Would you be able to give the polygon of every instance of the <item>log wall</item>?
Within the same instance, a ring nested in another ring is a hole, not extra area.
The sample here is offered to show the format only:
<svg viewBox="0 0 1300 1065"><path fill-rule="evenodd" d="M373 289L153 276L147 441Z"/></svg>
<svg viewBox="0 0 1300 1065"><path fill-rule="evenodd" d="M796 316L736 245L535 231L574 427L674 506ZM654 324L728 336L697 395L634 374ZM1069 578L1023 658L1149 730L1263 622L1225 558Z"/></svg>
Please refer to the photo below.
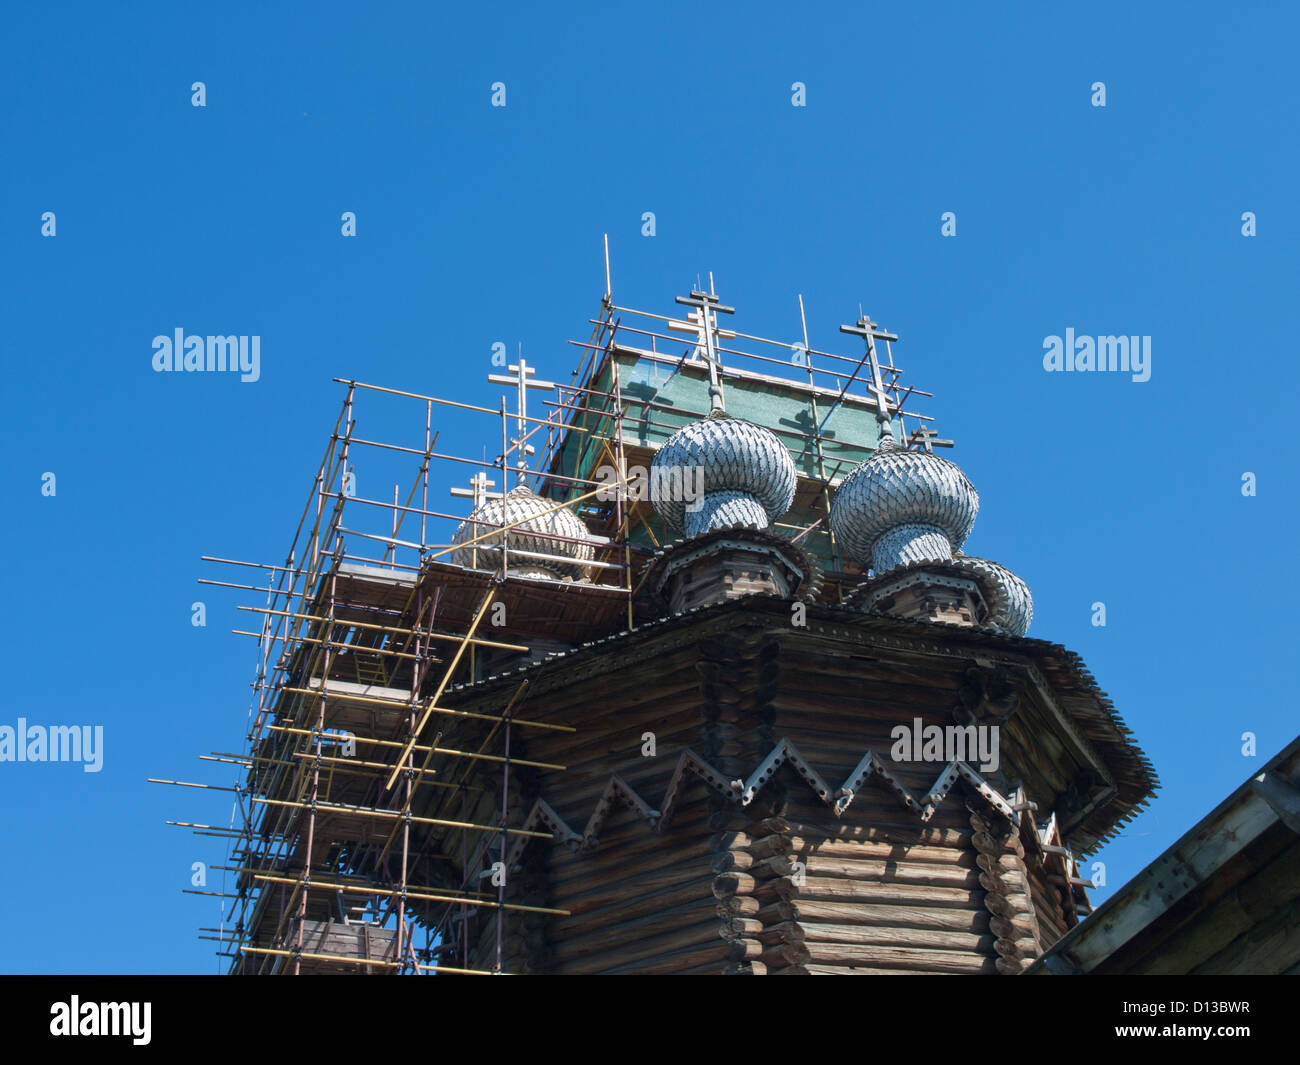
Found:
<svg viewBox="0 0 1300 1065"><path fill-rule="evenodd" d="M582 841L529 843L507 891L509 899L567 910L567 916L507 916L505 964L509 971L590 974L730 973L764 975L832 974L1017 973L1065 931L1067 920L1054 885L1026 865L1024 847L1007 821L974 792L957 785L926 821L878 777L863 784L838 817L830 803L870 748L914 797L925 796L945 766L892 761L890 729L899 724L951 725L969 662L959 657L893 662L866 656L855 642L816 638L768 624L680 634L642 648L640 658L592 672L520 702L519 717L575 725L576 734L526 732L518 742L520 757L563 764L566 770L520 773L519 792L545 801ZM745 780L782 740L790 741L830 788L821 798L789 761L777 769L745 806L724 782ZM720 788L687 773L668 824L659 817L673 769L688 748L722 775ZM496 935L491 919L483 924L474 967L491 968ZM645 805L608 792L615 776ZM655 753L643 753L652 732Z"/></svg>

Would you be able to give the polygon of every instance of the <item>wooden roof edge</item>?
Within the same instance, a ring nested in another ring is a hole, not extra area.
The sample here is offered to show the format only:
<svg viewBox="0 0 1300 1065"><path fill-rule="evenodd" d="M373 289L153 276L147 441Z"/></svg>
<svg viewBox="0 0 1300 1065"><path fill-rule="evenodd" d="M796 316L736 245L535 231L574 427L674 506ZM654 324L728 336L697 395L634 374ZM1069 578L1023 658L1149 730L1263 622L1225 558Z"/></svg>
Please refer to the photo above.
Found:
<svg viewBox="0 0 1300 1065"><path fill-rule="evenodd" d="M1235 859L1248 845L1279 822L1300 834L1300 737L1295 738L1174 843L1123 886L1026 970L1027 974L1087 974L1114 955L1185 896Z"/></svg>
<svg viewBox="0 0 1300 1065"><path fill-rule="evenodd" d="M1064 706L1066 711L1101 757L1116 789L1115 796L1088 813L1067 830L1069 835L1086 834L1092 841L1080 846L1081 853L1088 853L1112 837L1119 828L1146 805L1160 788L1160 781L1150 760L1136 742L1135 735L1078 654L1060 645L1049 645L1051 651L1038 661L1053 688L1069 682L1085 700L1085 706ZM1098 823L1107 810L1113 823L1108 826ZM1113 807L1119 802L1124 812L1116 819ZM1099 726L1107 734L1096 735Z"/></svg>
<svg viewBox="0 0 1300 1065"><path fill-rule="evenodd" d="M809 620L817 618L831 624L845 624L854 629L882 631L931 639L940 636L950 645L997 649L1024 656L1042 672L1044 680L1055 696L1081 695L1089 707L1100 711L1086 721L1094 729L1101 727L1110 735L1085 737L1082 726L1087 715L1063 706L1059 714L1081 750L1092 750L1086 760L1100 765L1115 781L1117 795L1088 814L1070 833L1087 837L1080 849L1083 854L1095 848L1142 808L1159 787L1159 781L1130 730L1078 655L1059 644L1035 638L1010 636L984 628L967 628L814 602L807 604ZM779 613L785 618L791 600L778 595L756 594L667 615L583 644L568 651L482 680L449 687L448 694L486 694L516 675L562 674L567 668L635 638L670 633L679 628L734 612Z"/></svg>

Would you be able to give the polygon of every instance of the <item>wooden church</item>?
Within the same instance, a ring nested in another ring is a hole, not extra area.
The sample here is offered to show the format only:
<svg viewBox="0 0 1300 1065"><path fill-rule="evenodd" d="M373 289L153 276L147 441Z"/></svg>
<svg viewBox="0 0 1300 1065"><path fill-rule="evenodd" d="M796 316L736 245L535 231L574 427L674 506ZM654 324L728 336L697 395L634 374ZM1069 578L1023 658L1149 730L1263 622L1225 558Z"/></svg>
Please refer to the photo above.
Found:
<svg viewBox="0 0 1300 1065"><path fill-rule="evenodd" d="M875 352L881 333L866 319L851 330L867 337L875 433L850 473L837 480L821 528L857 575L840 572L828 593L824 561L775 524L801 495L805 511L822 500L777 432L723 410L724 376L706 330L695 370L708 388L711 409L658 443L628 434L657 472L702 468L703 498L647 501L676 539L657 549L637 576L638 622L629 628L614 605L592 604L569 582L569 610L530 597L584 558L579 535L568 541L543 519L516 526L517 547L570 560L544 563L510 590L508 638L549 647L545 657L499 655L442 697L446 705L491 717L509 704L521 719L574 729L521 729L513 756L564 770L518 766L509 784L525 829L546 831L551 839L518 838L506 850L506 899L525 908L498 945L494 920L469 920L468 934L443 955L470 969L492 968L538 973L756 974L1019 973L1090 912L1077 856L1092 851L1138 811L1156 784L1147 761L1077 655L1025 634L1033 610L1028 587L1007 568L960 553L975 520L979 499L961 469L926 445L900 443ZM548 505L524 489L475 513L501 526ZM606 360L624 359L622 396L632 367L653 354L610 347ZM977 739L995 734L998 758L979 763ZM486 730L458 725L456 746L464 748ZM710 297L692 294L706 316Z"/></svg>
<svg viewBox="0 0 1300 1065"><path fill-rule="evenodd" d="M306 514L316 523L275 577L287 591L264 608L262 696L252 733L230 937L233 973L844 974L928 973L1017 974L1030 967L1090 911L1083 859L1137 814L1157 786L1150 765L1080 659L1059 645L1026 636L1033 608L1029 587L1006 566L962 552L980 507L974 486L908 400L887 334L866 317L842 329L866 345L860 358L785 345L723 329L711 287L689 294L685 320L632 313L606 297L570 386L539 383L522 358L494 381L517 387L516 410L502 406L495 493L482 470L448 544L428 495L434 397L377 389L425 405L425 445L393 449L422 459L423 494L393 505L391 530L360 533L359 500L340 487L364 441L354 432L353 381ZM529 389L555 389L546 417L527 415ZM358 555L373 540L383 555Z"/></svg>

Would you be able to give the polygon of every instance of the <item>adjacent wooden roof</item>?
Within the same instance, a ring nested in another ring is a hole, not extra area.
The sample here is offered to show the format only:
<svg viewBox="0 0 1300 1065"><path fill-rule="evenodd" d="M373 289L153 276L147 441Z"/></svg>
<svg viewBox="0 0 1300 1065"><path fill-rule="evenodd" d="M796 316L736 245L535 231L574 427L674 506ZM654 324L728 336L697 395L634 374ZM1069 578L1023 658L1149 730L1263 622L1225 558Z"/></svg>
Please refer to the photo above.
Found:
<svg viewBox="0 0 1300 1065"><path fill-rule="evenodd" d="M1300 741L1298 737L1163 853L1054 946L1028 971L1035 974L1129 973L1140 974L1300 974L1300 799Z"/></svg>

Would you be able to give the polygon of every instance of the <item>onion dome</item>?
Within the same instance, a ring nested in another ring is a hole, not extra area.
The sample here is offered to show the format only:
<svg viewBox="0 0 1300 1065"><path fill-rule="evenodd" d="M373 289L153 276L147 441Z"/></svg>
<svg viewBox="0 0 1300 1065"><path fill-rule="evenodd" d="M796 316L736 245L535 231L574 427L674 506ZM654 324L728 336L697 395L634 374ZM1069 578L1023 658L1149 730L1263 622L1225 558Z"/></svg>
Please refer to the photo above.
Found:
<svg viewBox="0 0 1300 1065"><path fill-rule="evenodd" d="M703 495L688 500L684 491L663 491L651 494L655 510L671 527L693 537L713 529L743 525L764 529L789 509L795 493L796 471L788 450L771 430L717 411L706 418L682 427L658 450L651 464L656 485L692 488Z"/></svg>
<svg viewBox="0 0 1300 1065"><path fill-rule="evenodd" d="M1024 636L1032 622L1033 610L1032 594L1025 581L1004 566L992 561L958 554L954 561L984 578L979 582L990 612L984 623L1015 636Z"/></svg>
<svg viewBox="0 0 1300 1065"><path fill-rule="evenodd" d="M488 500L477 508L457 529L452 539L454 545L485 536L477 543L452 553L452 561L461 566L488 569L501 567L501 553L498 546L504 535L512 574L553 579L580 579L588 575L585 563L595 557L592 544L571 542L578 539L589 540L591 536L583 522L566 508L554 509L557 504L520 485L501 498ZM523 522L506 532L487 537L493 528ZM553 557L540 560L517 552L532 552Z"/></svg>
<svg viewBox="0 0 1300 1065"><path fill-rule="evenodd" d="M930 452L905 450L887 434L882 436L874 454L852 470L840 485L831 508L830 525L838 543L858 562L869 565L877 575L904 565L949 560L971 532L978 512L978 494L961 469L954 463Z"/></svg>

